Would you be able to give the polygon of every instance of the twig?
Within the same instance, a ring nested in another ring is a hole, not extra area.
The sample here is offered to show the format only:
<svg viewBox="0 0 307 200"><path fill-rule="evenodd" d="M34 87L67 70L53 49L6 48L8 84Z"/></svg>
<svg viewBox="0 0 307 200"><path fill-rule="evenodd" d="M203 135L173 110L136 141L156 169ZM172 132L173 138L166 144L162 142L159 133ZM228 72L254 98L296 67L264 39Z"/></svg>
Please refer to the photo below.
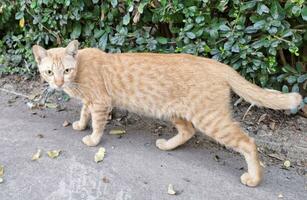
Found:
<svg viewBox="0 0 307 200"><path fill-rule="evenodd" d="M298 25L292 28L294 28L294 29L307 27L307 25L305 24L302 24Z"/></svg>
<svg viewBox="0 0 307 200"><path fill-rule="evenodd" d="M0 88L0 91L6 92L12 94L19 96L21 96L25 98L29 99L29 96L25 95L24 94L13 91L8 90L3 88Z"/></svg>
<svg viewBox="0 0 307 200"><path fill-rule="evenodd" d="M287 43L291 43L291 41L281 38L275 35L273 37L279 40L283 41Z"/></svg>
<svg viewBox="0 0 307 200"><path fill-rule="evenodd" d="M238 104L240 104L243 100L243 98L241 97L237 100L236 101L234 104L234 106L238 106Z"/></svg>
<svg viewBox="0 0 307 200"><path fill-rule="evenodd" d="M243 121L250 110L255 104L251 104L248 108L243 117L242 119Z"/></svg>
<svg viewBox="0 0 307 200"><path fill-rule="evenodd" d="M287 63L282 49L280 49L278 50L281 61L283 66L285 66Z"/></svg>

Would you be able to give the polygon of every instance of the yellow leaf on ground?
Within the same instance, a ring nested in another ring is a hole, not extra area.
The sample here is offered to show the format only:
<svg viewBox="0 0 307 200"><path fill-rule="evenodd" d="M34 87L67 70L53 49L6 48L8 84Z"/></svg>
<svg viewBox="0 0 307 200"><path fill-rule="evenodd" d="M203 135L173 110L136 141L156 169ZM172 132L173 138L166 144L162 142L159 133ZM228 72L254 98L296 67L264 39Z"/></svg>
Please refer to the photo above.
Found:
<svg viewBox="0 0 307 200"><path fill-rule="evenodd" d="M39 148L36 153L32 156L32 160L34 161L39 159L41 156L41 151Z"/></svg>
<svg viewBox="0 0 307 200"><path fill-rule="evenodd" d="M114 135L121 135L126 133L126 131L122 129L114 129L110 131L109 134Z"/></svg>
<svg viewBox="0 0 307 200"><path fill-rule="evenodd" d="M2 177L4 173L4 166L2 165L0 165L0 177Z"/></svg>
<svg viewBox="0 0 307 200"><path fill-rule="evenodd" d="M105 155L106 150L104 149L106 148L100 147L98 151L95 155L94 159L96 163L97 163L103 160Z"/></svg>
<svg viewBox="0 0 307 200"><path fill-rule="evenodd" d="M58 105L54 103L45 103L45 107L47 108L54 109L58 108Z"/></svg>
<svg viewBox="0 0 307 200"><path fill-rule="evenodd" d="M22 29L24 27L25 23L25 19L23 18L19 20L19 25Z"/></svg>
<svg viewBox="0 0 307 200"><path fill-rule="evenodd" d="M66 121L68 120L65 120L62 125L64 127L66 127L70 125L70 122Z"/></svg>
<svg viewBox="0 0 307 200"><path fill-rule="evenodd" d="M53 158L53 159L58 157L60 154L61 150L51 150L53 151L49 151L47 152L48 156L48 157Z"/></svg>
<svg viewBox="0 0 307 200"><path fill-rule="evenodd" d="M291 166L291 162L289 160L285 160L287 161L284 161L284 165L287 169L288 168Z"/></svg>

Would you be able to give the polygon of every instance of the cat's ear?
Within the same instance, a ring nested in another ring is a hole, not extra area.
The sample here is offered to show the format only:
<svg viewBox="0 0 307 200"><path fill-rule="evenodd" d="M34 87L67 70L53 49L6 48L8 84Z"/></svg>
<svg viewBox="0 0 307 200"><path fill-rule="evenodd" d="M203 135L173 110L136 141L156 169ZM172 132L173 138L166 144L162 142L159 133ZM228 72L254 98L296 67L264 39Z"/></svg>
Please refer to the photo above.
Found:
<svg viewBox="0 0 307 200"><path fill-rule="evenodd" d="M38 45L34 45L32 48L33 53L36 61L39 65L40 63L43 58L47 57L47 50L42 47Z"/></svg>
<svg viewBox="0 0 307 200"><path fill-rule="evenodd" d="M77 54L79 43L77 40L75 40L71 41L67 46L66 49L66 53L69 55L73 56L73 57Z"/></svg>

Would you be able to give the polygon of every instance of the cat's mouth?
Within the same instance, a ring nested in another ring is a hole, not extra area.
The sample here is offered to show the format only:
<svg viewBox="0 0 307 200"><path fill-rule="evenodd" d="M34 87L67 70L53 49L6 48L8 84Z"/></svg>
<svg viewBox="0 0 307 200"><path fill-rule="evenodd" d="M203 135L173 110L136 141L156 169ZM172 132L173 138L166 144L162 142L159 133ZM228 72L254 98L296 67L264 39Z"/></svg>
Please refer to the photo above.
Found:
<svg viewBox="0 0 307 200"><path fill-rule="evenodd" d="M51 88L56 90L59 91L63 90L65 88L65 84L60 85L54 84L49 84Z"/></svg>

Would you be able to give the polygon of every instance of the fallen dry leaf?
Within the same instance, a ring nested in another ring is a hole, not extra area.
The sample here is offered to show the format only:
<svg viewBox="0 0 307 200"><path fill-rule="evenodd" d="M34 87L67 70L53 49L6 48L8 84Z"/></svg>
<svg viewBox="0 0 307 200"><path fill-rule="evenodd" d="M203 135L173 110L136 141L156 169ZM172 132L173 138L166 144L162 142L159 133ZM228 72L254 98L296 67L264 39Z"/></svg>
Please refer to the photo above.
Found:
<svg viewBox="0 0 307 200"><path fill-rule="evenodd" d="M0 165L0 177L2 177L4 173L4 166L2 165Z"/></svg>
<svg viewBox="0 0 307 200"><path fill-rule="evenodd" d="M260 124L264 119L265 121L265 119L267 115L266 113L264 114L262 114L259 119L257 123Z"/></svg>
<svg viewBox="0 0 307 200"><path fill-rule="evenodd" d="M53 158L53 159L58 157L60 155L61 151L62 150L51 150L53 151L48 151L47 153L48 157Z"/></svg>
<svg viewBox="0 0 307 200"><path fill-rule="evenodd" d="M112 135L121 135L126 133L126 131L122 129L114 129L110 131L109 134Z"/></svg>
<svg viewBox="0 0 307 200"><path fill-rule="evenodd" d="M0 183L3 183L4 181L2 177L3 177L4 173L4 166L0 164Z"/></svg>
<svg viewBox="0 0 307 200"><path fill-rule="evenodd" d="M37 103L29 102L26 103L26 104L28 108L33 109L35 109L39 107Z"/></svg>
<svg viewBox="0 0 307 200"><path fill-rule="evenodd" d="M40 138L44 138L44 135L40 134L38 134L37 137Z"/></svg>
<svg viewBox="0 0 307 200"><path fill-rule="evenodd" d="M260 160L260 165L264 168L267 166L261 161Z"/></svg>
<svg viewBox="0 0 307 200"><path fill-rule="evenodd" d="M288 160L285 160L283 164L285 166L283 167L290 168L291 164L292 163Z"/></svg>
<svg viewBox="0 0 307 200"><path fill-rule="evenodd" d="M104 183L109 183L110 181L105 175L102 179Z"/></svg>
<svg viewBox="0 0 307 200"><path fill-rule="evenodd" d="M173 195L177 194L176 193L176 191L174 189L172 184L169 184L168 187L168 194Z"/></svg>
<svg viewBox="0 0 307 200"><path fill-rule="evenodd" d="M58 108L58 105L53 103L45 103L45 107L47 108L54 109Z"/></svg>
<svg viewBox="0 0 307 200"><path fill-rule="evenodd" d="M62 125L64 127L66 127L70 125L70 122L66 121L68 120L65 120Z"/></svg>
<svg viewBox="0 0 307 200"><path fill-rule="evenodd" d="M36 161L34 160L38 160L41 156L41 151L39 148L36 153L33 155L31 160Z"/></svg>
<svg viewBox="0 0 307 200"><path fill-rule="evenodd" d="M283 196L284 195L280 194L279 193L278 198L283 198Z"/></svg>
<svg viewBox="0 0 307 200"><path fill-rule="evenodd" d="M272 121L269 125L269 126L271 130L275 130L276 124L276 122Z"/></svg>
<svg viewBox="0 0 307 200"><path fill-rule="evenodd" d="M104 147L100 147L98 151L95 155L94 159L96 163L97 163L103 160L105 155L105 153L106 151Z"/></svg>

